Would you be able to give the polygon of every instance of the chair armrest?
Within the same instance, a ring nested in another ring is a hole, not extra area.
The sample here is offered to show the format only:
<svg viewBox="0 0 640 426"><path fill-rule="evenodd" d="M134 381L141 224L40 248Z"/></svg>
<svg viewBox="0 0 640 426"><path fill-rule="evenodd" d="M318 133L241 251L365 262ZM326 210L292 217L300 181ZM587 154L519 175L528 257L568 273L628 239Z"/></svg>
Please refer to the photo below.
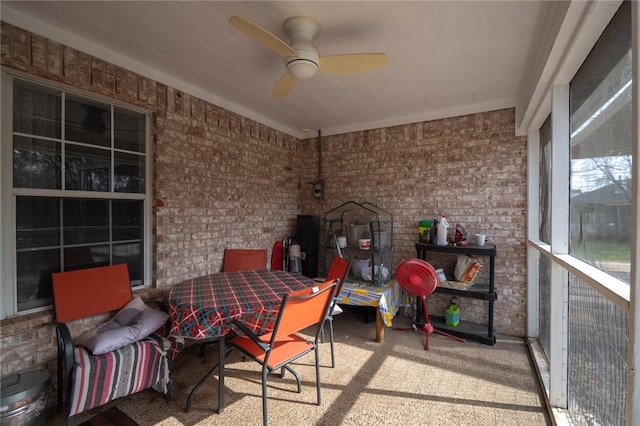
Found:
<svg viewBox="0 0 640 426"><path fill-rule="evenodd" d="M68 328L65 323L57 322L51 322L47 324L53 325L56 329L57 343L57 359L58 381L58 410L61 410L63 402L63 389L69 389L71 374L74 363L74 352L72 339Z"/></svg>
<svg viewBox="0 0 640 426"><path fill-rule="evenodd" d="M233 323L237 328L263 350L266 351L269 349L269 345L260 340L258 336L243 323L237 320L233 321Z"/></svg>
<svg viewBox="0 0 640 426"><path fill-rule="evenodd" d="M330 305L328 309L327 315L327 319L331 320L335 310L338 310L338 314L343 312L343 311L338 305L339 302L342 302L342 300L335 296L331 299Z"/></svg>

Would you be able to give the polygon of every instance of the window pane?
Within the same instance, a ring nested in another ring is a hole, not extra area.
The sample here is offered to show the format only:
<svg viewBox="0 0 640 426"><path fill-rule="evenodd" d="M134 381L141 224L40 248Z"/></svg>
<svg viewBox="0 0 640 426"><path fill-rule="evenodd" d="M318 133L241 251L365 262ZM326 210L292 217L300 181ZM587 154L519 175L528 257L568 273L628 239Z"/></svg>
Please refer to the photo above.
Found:
<svg viewBox="0 0 640 426"><path fill-rule="evenodd" d="M111 127L110 106L96 103L91 103L71 97L67 97L65 104L65 138L66 140L79 142L106 147L111 147Z"/></svg>
<svg viewBox="0 0 640 426"><path fill-rule="evenodd" d="M629 339L629 319L626 311L609 300L589 285L571 273L569 279L569 360L567 384L568 388L568 411L574 424L595 425L625 425L626 378L628 369L627 358Z"/></svg>
<svg viewBox="0 0 640 426"><path fill-rule="evenodd" d="M101 200L64 199L63 206L64 240L65 245L70 245L100 242L105 242L109 241L109 200Z"/></svg>
<svg viewBox="0 0 640 426"><path fill-rule="evenodd" d="M546 256L540 255L538 261L539 275L539 337L540 343L546 355L550 357L550 340L551 318L550 286L551 262Z"/></svg>
<svg viewBox="0 0 640 426"><path fill-rule="evenodd" d="M136 240L142 239L142 226L143 205L142 201L112 201L113 233L113 241Z"/></svg>
<svg viewBox="0 0 640 426"><path fill-rule="evenodd" d="M16 197L16 245L18 250L58 246L60 243L60 228L59 205L59 199L50 198L28 197Z"/></svg>
<svg viewBox="0 0 640 426"><path fill-rule="evenodd" d="M143 260L142 243L132 243L130 244L118 244L113 246L113 264L127 263L128 267L129 275L132 285L133 286L142 285L143 267Z"/></svg>
<svg viewBox="0 0 640 426"><path fill-rule="evenodd" d="M86 246L82 247L73 247L64 249L64 271L70 271L100 266L105 266L109 265L109 256L100 256L100 247L92 246ZM107 248L107 254L108 252L108 246L102 246Z"/></svg>
<svg viewBox="0 0 640 426"><path fill-rule="evenodd" d="M124 110L120 108L114 108L114 148L119 149L143 153L145 152L146 137L145 136L145 116L142 114Z"/></svg>
<svg viewBox="0 0 640 426"><path fill-rule="evenodd" d="M571 84L571 230L570 253L595 266L630 283L630 275L631 157L631 31L629 2L624 2L576 75Z"/></svg>
<svg viewBox="0 0 640 426"><path fill-rule="evenodd" d="M114 152L115 174L114 179L115 183L114 192L139 193L145 193L145 157L139 155Z"/></svg>
<svg viewBox="0 0 640 426"><path fill-rule="evenodd" d="M18 136L14 136L13 148L13 187L21 188L61 189L61 154L60 143L46 140L42 140Z"/></svg>
<svg viewBox="0 0 640 426"><path fill-rule="evenodd" d="M60 92L50 90L24 82L25 81L15 80L13 95L13 132L61 139L61 96Z"/></svg>
<svg viewBox="0 0 640 426"><path fill-rule="evenodd" d="M551 141L552 137L551 126L551 117L548 117L540 130L540 144L539 185L539 240L551 244L550 231L551 199L550 185L551 179Z"/></svg>
<svg viewBox="0 0 640 426"><path fill-rule="evenodd" d="M60 271L59 249L48 249L46 250L38 250L18 251L17 256L17 296L18 310L20 311L48 305L52 304L52 296L51 273Z"/></svg>
<svg viewBox="0 0 640 426"><path fill-rule="evenodd" d="M111 246L108 244L104 245L92 245L90 249L91 253L92 259L95 263L94 267L95 266L103 266L110 265L111 255Z"/></svg>
<svg viewBox="0 0 640 426"><path fill-rule="evenodd" d="M65 184L67 190L98 191L106 192L110 190L110 151L101 149L66 144L65 167Z"/></svg>

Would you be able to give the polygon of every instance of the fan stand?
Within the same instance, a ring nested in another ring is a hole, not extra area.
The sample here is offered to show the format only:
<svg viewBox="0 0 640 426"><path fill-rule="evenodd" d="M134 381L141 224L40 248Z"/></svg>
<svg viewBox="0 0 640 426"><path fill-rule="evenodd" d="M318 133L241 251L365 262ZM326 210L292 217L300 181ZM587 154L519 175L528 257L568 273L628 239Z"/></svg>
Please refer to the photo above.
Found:
<svg viewBox="0 0 640 426"><path fill-rule="evenodd" d="M429 351L429 335L434 332L445 336L461 342L465 342L464 339L434 328L431 323L428 315L426 295L422 295L419 300L420 300L423 307L423 313L425 321L423 325L419 327L415 322L411 327L393 327L394 331L395 330L405 331L410 330L414 332L417 331L422 331L426 333L425 351ZM420 316L416 312L416 317Z"/></svg>

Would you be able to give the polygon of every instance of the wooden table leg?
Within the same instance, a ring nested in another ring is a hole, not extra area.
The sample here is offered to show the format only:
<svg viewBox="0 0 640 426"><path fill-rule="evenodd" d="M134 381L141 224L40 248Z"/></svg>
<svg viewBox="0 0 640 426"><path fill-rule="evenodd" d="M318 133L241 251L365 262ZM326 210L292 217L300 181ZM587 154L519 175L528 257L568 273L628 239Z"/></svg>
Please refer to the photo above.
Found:
<svg viewBox="0 0 640 426"><path fill-rule="evenodd" d="M379 309L376 306L376 342L380 343L384 342L384 322L382 318L382 315Z"/></svg>

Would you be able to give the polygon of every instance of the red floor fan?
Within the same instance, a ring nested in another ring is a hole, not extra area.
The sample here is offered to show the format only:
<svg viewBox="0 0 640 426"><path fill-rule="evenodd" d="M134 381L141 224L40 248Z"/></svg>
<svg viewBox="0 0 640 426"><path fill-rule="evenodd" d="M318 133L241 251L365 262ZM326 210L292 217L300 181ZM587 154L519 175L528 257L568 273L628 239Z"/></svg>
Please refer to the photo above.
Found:
<svg viewBox="0 0 640 426"><path fill-rule="evenodd" d="M464 339L436 329L432 325L428 314L426 297L436 289L438 282L437 272L430 264L423 260L417 259L408 259L401 262L396 269L396 279L405 292L413 296L419 297L424 311L424 325L419 326L414 322L413 327L394 327L394 330L401 330L424 331L426 335L425 351L429 349L429 335L433 332L446 336L464 343ZM415 309L419 309L418 303ZM415 316L418 317L417 311Z"/></svg>

